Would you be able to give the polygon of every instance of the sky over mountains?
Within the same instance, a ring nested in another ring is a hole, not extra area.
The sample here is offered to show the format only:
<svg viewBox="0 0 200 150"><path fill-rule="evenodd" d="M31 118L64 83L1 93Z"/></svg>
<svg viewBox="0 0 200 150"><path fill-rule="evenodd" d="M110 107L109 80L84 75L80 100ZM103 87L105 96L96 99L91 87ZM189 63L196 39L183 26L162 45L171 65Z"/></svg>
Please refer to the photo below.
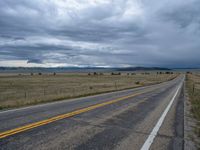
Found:
<svg viewBox="0 0 200 150"><path fill-rule="evenodd" d="M90 0L2 0L0 2L0 66L48 67L67 66L92 66L115 67L144 66L179 67L200 67L200 0L188 0L186 1L180 0Z"/></svg>

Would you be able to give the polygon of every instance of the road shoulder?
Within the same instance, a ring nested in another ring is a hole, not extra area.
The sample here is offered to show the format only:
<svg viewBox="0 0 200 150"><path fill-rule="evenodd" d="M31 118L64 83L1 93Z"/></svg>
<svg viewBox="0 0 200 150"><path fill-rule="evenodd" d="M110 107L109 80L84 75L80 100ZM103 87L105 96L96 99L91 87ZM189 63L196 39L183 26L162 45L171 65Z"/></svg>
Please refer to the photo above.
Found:
<svg viewBox="0 0 200 150"><path fill-rule="evenodd" d="M194 140L197 139L198 139L198 138L194 132L194 127L196 126L196 122L197 122L195 118L193 116L190 110L191 110L191 103L189 99L188 91L187 90L184 85L185 96L184 105L184 149L186 150L190 149L188 150L196 150L198 149L195 143L199 142Z"/></svg>

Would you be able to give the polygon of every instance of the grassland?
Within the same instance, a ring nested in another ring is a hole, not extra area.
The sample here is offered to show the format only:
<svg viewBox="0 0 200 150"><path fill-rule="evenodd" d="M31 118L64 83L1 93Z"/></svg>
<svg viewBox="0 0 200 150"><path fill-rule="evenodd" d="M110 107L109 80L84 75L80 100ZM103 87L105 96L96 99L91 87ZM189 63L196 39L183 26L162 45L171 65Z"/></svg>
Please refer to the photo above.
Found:
<svg viewBox="0 0 200 150"><path fill-rule="evenodd" d="M64 74L60 73L55 75L51 74L34 75L26 74L22 75L14 74L0 74L0 109L10 108L23 106L25 105L29 105L46 102L59 100L72 98L74 97L78 97L100 93L125 89L146 85L158 83L169 80L175 77L177 74L159 74L153 73L144 75L140 73L131 75L126 73L119 75L110 75L110 73L105 73L102 75L89 75L85 73L68 73Z"/></svg>
<svg viewBox="0 0 200 150"><path fill-rule="evenodd" d="M196 135L200 138L200 74L187 74L186 82L188 94L189 94L189 99L191 103L191 111L193 115L193 116L197 121L197 123L195 127L195 131Z"/></svg>

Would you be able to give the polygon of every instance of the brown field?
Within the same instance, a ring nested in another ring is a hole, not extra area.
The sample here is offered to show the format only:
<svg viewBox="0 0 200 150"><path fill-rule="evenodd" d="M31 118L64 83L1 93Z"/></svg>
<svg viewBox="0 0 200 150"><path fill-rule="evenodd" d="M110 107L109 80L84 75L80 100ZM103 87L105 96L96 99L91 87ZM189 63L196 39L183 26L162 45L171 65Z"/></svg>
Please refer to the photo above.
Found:
<svg viewBox="0 0 200 150"><path fill-rule="evenodd" d="M194 73L196 74L187 74L186 82L188 94L189 94L189 98L192 106L191 107L191 111L194 117L197 121L196 127L195 128L195 132L200 139L200 74Z"/></svg>
<svg viewBox="0 0 200 150"><path fill-rule="evenodd" d="M15 107L21 107L19 106L29 105L46 102L83 96L90 95L112 91L120 90L125 89L146 85L158 83L169 80L178 75L176 74L160 74L152 73L148 75L138 73L135 75L127 75L127 73L120 75L110 75L110 73L104 73L104 75L89 75L85 73L62 73L54 75L52 74L32 75L28 74L21 75L15 74L0 74L0 109Z"/></svg>

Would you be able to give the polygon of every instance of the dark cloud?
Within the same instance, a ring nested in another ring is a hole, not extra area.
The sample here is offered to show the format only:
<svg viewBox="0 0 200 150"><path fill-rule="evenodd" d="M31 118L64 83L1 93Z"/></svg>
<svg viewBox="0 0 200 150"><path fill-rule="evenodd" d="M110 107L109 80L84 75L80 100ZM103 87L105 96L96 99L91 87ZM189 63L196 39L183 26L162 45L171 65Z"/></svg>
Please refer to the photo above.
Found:
<svg viewBox="0 0 200 150"><path fill-rule="evenodd" d="M38 59L30 59L26 62L29 63L33 63L42 64L43 63L42 60Z"/></svg>
<svg viewBox="0 0 200 150"><path fill-rule="evenodd" d="M33 1L25 0L0 0L0 65L5 65L1 62L21 60L28 63L28 65L37 64L56 66L62 65L89 66L153 66L176 67L200 67L200 61L198 57L200 54L199 47L200 49L200 2L197 0L190 0L186 1L178 0L162 0L164 1L154 0L149 1L143 0L99 0L95 1L85 0L65 0L61 1L51 0L37 0Z"/></svg>

